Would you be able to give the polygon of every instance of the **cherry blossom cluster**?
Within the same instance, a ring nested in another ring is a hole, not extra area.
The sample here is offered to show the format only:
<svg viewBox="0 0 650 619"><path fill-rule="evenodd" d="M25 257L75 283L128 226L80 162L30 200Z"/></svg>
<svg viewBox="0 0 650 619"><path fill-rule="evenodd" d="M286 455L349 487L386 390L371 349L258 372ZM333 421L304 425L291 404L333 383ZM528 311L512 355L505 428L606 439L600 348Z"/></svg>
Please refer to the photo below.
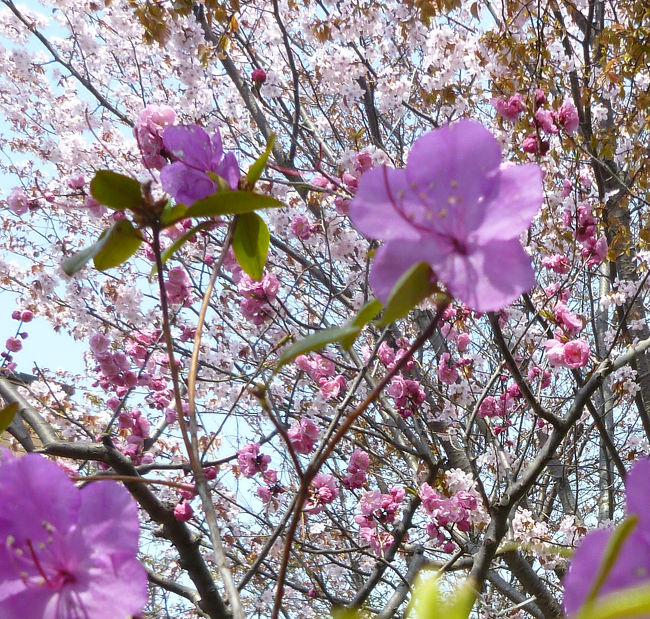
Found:
<svg viewBox="0 0 650 619"><path fill-rule="evenodd" d="M587 261L587 266L598 266L607 255L608 247L606 236L602 235L597 238L597 220L593 213L591 205L587 203L583 203L578 206L575 217L568 208L563 212L562 221L564 226L569 229L572 229L575 239L582 244L581 253L582 257Z"/></svg>
<svg viewBox="0 0 650 619"><path fill-rule="evenodd" d="M344 487L349 490L362 488L367 483L367 471L370 464L370 457L368 453L357 447L351 455L346 474L343 480Z"/></svg>
<svg viewBox="0 0 650 619"><path fill-rule="evenodd" d="M369 543L374 552L380 555L393 543L394 539L392 535L386 531L386 525L394 522L398 514L405 495L404 489L395 487L390 489L389 493L383 494L378 491L370 491L363 493L358 506L359 514L355 516L355 520L360 527L360 536Z"/></svg>
<svg viewBox="0 0 650 619"><path fill-rule="evenodd" d="M420 405L425 401L426 395L419 382L415 380L406 379L399 374L392 379L391 383L386 390L386 393L394 399L395 406L402 418L406 419L415 413Z"/></svg>
<svg viewBox="0 0 650 619"><path fill-rule="evenodd" d="M544 107L547 103L547 97L542 89L537 88L532 97L532 105L528 107L525 96L519 93L512 95L507 99L501 98L494 98L490 101L499 115L510 121L517 121L527 108L531 110L533 123L536 130L526 136L521 145L522 149L527 153L544 155L549 151L550 143L548 139L542 139L539 135L540 130L547 135L551 136L559 133L562 128L571 136L575 133L579 125L579 119L577 109L569 100L564 100L557 110Z"/></svg>
<svg viewBox="0 0 650 619"><path fill-rule="evenodd" d="M16 310L11 314L11 318L19 322L14 336L7 338L5 345L5 350L0 355L3 361L0 367L9 372L14 372L17 366L13 359L13 354L22 350L22 341L28 337L27 331L21 331L23 323L28 323L33 320L34 314L29 310Z"/></svg>
<svg viewBox="0 0 650 619"><path fill-rule="evenodd" d="M333 361L325 356L317 353L313 353L309 355L299 355L295 360L296 365L307 374L319 385L321 393L325 399L332 399L338 397L341 391L346 389L347 383L345 377L341 374L336 375L336 367Z"/></svg>

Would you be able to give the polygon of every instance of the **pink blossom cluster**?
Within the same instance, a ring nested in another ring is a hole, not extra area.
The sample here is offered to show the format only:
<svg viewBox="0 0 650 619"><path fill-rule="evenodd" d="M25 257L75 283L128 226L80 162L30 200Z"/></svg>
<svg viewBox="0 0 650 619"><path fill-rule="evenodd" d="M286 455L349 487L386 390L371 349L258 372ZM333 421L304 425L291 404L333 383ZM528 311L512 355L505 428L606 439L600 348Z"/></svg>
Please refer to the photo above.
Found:
<svg viewBox="0 0 650 619"><path fill-rule="evenodd" d="M109 338L100 333L94 333L89 340L90 349L99 365L95 368L102 375L97 382L105 391L114 390L118 397L123 397L128 390L139 384L138 376L132 369L132 364L123 352L111 350L111 342Z"/></svg>
<svg viewBox="0 0 650 619"><path fill-rule="evenodd" d="M347 381L343 375L335 375L336 370L334 362L330 359L317 353L309 355L300 355L296 358L295 362L301 370L308 374L320 387L321 393L326 399L332 399L338 397L341 391L345 389L347 385Z"/></svg>
<svg viewBox="0 0 650 619"><path fill-rule="evenodd" d="M418 407L425 401L426 395L419 382L415 380L406 379L401 375L397 374L392 380L386 391L394 400L397 410L402 417L406 419L416 412Z"/></svg>
<svg viewBox="0 0 650 619"><path fill-rule="evenodd" d="M317 473L314 477L310 485L308 498L303 509L306 513L317 514L324 510L325 505L331 504L337 497L339 493L335 478L331 475L324 473Z"/></svg>
<svg viewBox="0 0 650 619"><path fill-rule="evenodd" d="M150 434L150 423L146 417L138 408L127 411L123 411L118 415L119 428L125 436L126 445L123 447L117 446L123 454L127 456L137 465L150 463L154 460L150 453L144 451L144 443Z"/></svg>
<svg viewBox="0 0 650 619"><path fill-rule="evenodd" d="M259 453L260 446L259 443L252 443L245 446L237 451L237 459L238 467L243 476L249 478L254 476L258 473L263 473L267 470L268 466L271 461L271 457L267 455Z"/></svg>
<svg viewBox="0 0 650 619"><path fill-rule="evenodd" d="M5 350L0 355L3 360L2 367L11 372L15 371L17 366L13 359L12 353L18 353L22 348L22 341L28 337L27 331L20 331L23 323L29 323L34 318L34 314L29 310L14 310L11 315L12 319L19 321L15 336L8 338L5 343Z"/></svg>
<svg viewBox="0 0 650 619"><path fill-rule="evenodd" d="M370 462L370 458L369 454L357 447L352 454L347 469L347 474L343 480L343 484L346 489L357 489L363 487L367 480L367 472Z"/></svg>
<svg viewBox="0 0 650 619"><path fill-rule="evenodd" d="M441 494L425 482L420 489L420 495L423 507L432 520L427 526L427 532L436 545L442 546L444 552L453 552L456 546L445 536L443 529L450 525L455 525L459 531L465 532L469 531L472 521L472 513L477 509L478 503L475 495L465 490L460 490L449 498Z"/></svg>
<svg viewBox="0 0 650 619"><path fill-rule="evenodd" d="M396 350L385 341L381 343L377 351L377 356L383 364L388 370L392 370L399 361L406 356L407 352L410 347L410 345L406 339L401 338L396 342L397 348ZM415 365L415 362L411 357L403 366L406 371L412 370Z"/></svg>
<svg viewBox="0 0 650 619"><path fill-rule="evenodd" d="M13 188L6 201L8 207L10 211L19 216L20 216L26 213L30 210L34 210L38 207L38 203L35 199L30 199L24 191L20 188Z"/></svg>
<svg viewBox="0 0 650 619"><path fill-rule="evenodd" d="M501 417L505 419L509 416L511 412L519 403L523 397L518 385L513 382L496 398L490 395L485 397L479 406L477 414L480 418L488 418ZM506 381L506 376L502 378Z"/></svg>
<svg viewBox="0 0 650 619"><path fill-rule="evenodd" d="M320 229L320 225L316 223L311 223L305 215L295 215L292 220L289 227L291 233L297 238L304 241L308 240L314 233Z"/></svg>
<svg viewBox="0 0 650 619"><path fill-rule="evenodd" d="M168 303L182 305L186 307L190 306L192 301L191 292L191 283L188 275L183 267L177 266L169 270L165 287Z"/></svg>
<svg viewBox="0 0 650 619"><path fill-rule="evenodd" d="M593 214L591 205L584 203L578 206L577 212L575 218L569 209L564 211L562 220L565 227L570 228L575 227L573 232L576 240L582 244L581 253L582 257L587 260L588 266L596 266L607 256L608 248L607 238L603 235L596 239L597 231L597 219Z"/></svg>
<svg viewBox="0 0 650 619"><path fill-rule="evenodd" d="M175 123L177 118L174 110L167 106L147 105L140 113L133 131L142 155L142 162L148 168L162 169L168 162L163 153L163 140L162 135L165 129Z"/></svg>
<svg viewBox="0 0 650 619"><path fill-rule="evenodd" d="M584 339L579 338L565 342L559 340L554 338L545 341L546 354L551 366L559 366L571 368L580 368L585 366L589 363L590 349L589 345Z"/></svg>
<svg viewBox="0 0 650 619"><path fill-rule="evenodd" d="M319 430L317 425L308 418L303 417L288 430L287 434L294 451L299 454L309 454L312 450L319 436Z"/></svg>
<svg viewBox="0 0 650 619"><path fill-rule="evenodd" d="M266 485L258 487L256 492L258 496L265 504L269 503L278 497L278 496L287 491L278 481L277 471L269 469L263 473L263 480Z"/></svg>
<svg viewBox="0 0 650 619"><path fill-rule="evenodd" d="M570 264L568 259L565 255L561 254L555 254L553 255L544 257L542 260L542 265L547 268L559 274L565 274L569 272L570 268Z"/></svg>
<svg viewBox="0 0 650 619"><path fill-rule="evenodd" d="M265 273L261 280L254 280L246 274L242 274L238 281L238 289L243 298L240 305L240 309L244 317L255 325L261 325L275 313L270 303L275 300L279 287L279 281L273 273Z"/></svg>
<svg viewBox="0 0 650 619"><path fill-rule="evenodd" d="M543 156L548 150L550 145L549 141L540 138L538 132L540 130L549 135L559 134L560 129L564 129L569 135L573 135L579 126L579 118L577 110L570 101L564 101L557 110L549 109L543 106L548 102L545 93L539 88L535 91L533 105L534 109L533 122L536 127L535 131L526 136L522 143L522 149L526 152L536 155L539 151ZM525 110L525 97L518 93L506 98L492 98L491 103L502 118L515 122Z"/></svg>
<svg viewBox="0 0 650 619"><path fill-rule="evenodd" d="M369 170L373 167L372 157L367 151L355 154L354 165L355 174L347 172L342 175L340 179L337 179L318 173L312 178L311 184L329 191L334 192L342 188L344 188L351 193L356 193L358 186L360 175ZM337 211L341 214L348 214L349 208L350 200L339 195L335 197L334 204Z"/></svg>
<svg viewBox="0 0 650 619"><path fill-rule="evenodd" d="M405 495L404 489L393 487L387 494L383 494L378 491L371 491L364 493L359 504L359 514L355 516L355 520L360 527L360 533L363 539L369 543L374 552L379 554L393 542L393 536L386 532L382 532L379 528L395 521L398 512Z"/></svg>
<svg viewBox="0 0 650 619"><path fill-rule="evenodd" d="M441 355L438 366L438 377L441 382L445 384L453 384L458 380L459 376L455 364L450 363L451 355L447 351Z"/></svg>

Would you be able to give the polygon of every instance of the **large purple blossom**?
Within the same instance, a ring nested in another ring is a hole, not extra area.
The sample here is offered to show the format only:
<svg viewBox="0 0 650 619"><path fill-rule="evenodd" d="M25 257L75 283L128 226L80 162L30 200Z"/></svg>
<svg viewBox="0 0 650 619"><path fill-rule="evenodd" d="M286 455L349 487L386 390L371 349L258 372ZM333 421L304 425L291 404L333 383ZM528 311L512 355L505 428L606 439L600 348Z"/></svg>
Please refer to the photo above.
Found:
<svg viewBox="0 0 650 619"><path fill-rule="evenodd" d="M148 600L146 571L137 560L139 525L136 505L125 489L115 482L94 483L80 491L57 465L41 456L30 454L17 459L7 451L2 451L0 466L0 617L7 619L29 618L50 619L123 619L140 611Z"/></svg>
<svg viewBox="0 0 650 619"><path fill-rule="evenodd" d="M161 169L160 178L163 189L181 203L189 205L218 191L218 184L210 174L219 176L225 179L230 189L237 189L240 177L240 170L234 154L228 153L224 155L221 136L218 130L211 136L203 129L196 125L179 125L167 127L162 137L165 149L175 158L174 162Z"/></svg>
<svg viewBox="0 0 650 619"><path fill-rule="evenodd" d="M436 130L419 138L413 146L405 169L377 167L362 175L356 195L350 206L350 216L357 229L370 238L384 240L383 246L377 250L369 282L377 298L385 302L397 281L408 268L419 262L428 262L436 276L452 294L473 310L488 311L502 309L535 285L535 278L530 262L519 241L519 236L529 227L543 200L541 172L536 164L502 166L500 147L492 134L479 123L465 120Z"/></svg>
<svg viewBox="0 0 650 619"><path fill-rule="evenodd" d="M644 459L636 463L627 475L626 484L627 514L638 516L638 521L633 531L625 541L611 571L599 590L598 597L620 590L650 582L650 460ZM591 532L584 538L575 553L568 571L563 582L565 592L564 603L566 613L571 614L578 611L584 603L593 586L600 568L605 548L612 534L609 530L600 529Z"/></svg>

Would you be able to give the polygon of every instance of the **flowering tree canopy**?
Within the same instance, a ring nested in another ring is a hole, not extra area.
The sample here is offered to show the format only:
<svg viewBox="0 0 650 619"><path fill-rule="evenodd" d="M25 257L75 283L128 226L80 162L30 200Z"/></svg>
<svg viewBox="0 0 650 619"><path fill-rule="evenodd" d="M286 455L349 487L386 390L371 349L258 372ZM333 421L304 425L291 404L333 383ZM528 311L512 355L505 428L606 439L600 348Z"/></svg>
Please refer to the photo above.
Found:
<svg viewBox="0 0 650 619"><path fill-rule="evenodd" d="M648 3L610 0L270 0L0 1L0 155L5 190L0 201L2 343L0 363L0 616L67 617L468 617L649 616L646 484L650 438L650 330L648 326L650 67Z"/></svg>

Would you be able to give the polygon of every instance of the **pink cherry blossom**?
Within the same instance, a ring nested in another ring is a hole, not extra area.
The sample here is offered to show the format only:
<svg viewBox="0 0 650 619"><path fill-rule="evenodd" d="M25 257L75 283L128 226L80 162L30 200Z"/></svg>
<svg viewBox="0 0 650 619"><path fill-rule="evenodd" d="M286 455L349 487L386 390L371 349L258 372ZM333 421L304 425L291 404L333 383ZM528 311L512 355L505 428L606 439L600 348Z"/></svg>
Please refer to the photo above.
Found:
<svg viewBox="0 0 650 619"><path fill-rule="evenodd" d="M270 456L259 453L260 443L253 443L245 446L237 451L237 463L240 471L244 477L252 477L258 473L266 471L271 460Z"/></svg>
<svg viewBox="0 0 650 619"><path fill-rule="evenodd" d="M522 94L516 94L509 97L507 101L501 98L492 98L491 103L498 113L503 117L511 121L516 121L524 110L525 99Z"/></svg>
<svg viewBox="0 0 650 619"><path fill-rule="evenodd" d="M569 101L564 101L556 114L556 120L558 125L566 130L569 135L573 135L579 126L579 119L578 112L574 105Z"/></svg>
<svg viewBox="0 0 650 619"><path fill-rule="evenodd" d="M555 123L555 119L553 114L551 111L539 108L536 112L535 117L536 121L546 133L551 134L555 134L559 132L559 129Z"/></svg>
<svg viewBox="0 0 650 619"><path fill-rule="evenodd" d="M318 514L323 510L325 506L333 502L339 494L339 489L337 488L335 478L331 475L323 473L317 473L314 477L310 485L309 493L309 497L302 511L312 514Z"/></svg>
<svg viewBox="0 0 650 619"><path fill-rule="evenodd" d="M189 520L193 517L194 513L192 506L186 501L180 501L174 508L174 516L177 521L185 522Z"/></svg>
<svg viewBox="0 0 650 619"><path fill-rule="evenodd" d="M438 377L440 381L446 384L454 384L458 379L459 375L454 366L450 365L450 353L443 353L440 358L438 369Z"/></svg>
<svg viewBox="0 0 650 619"><path fill-rule="evenodd" d="M567 367L572 368L578 368L586 366L589 360L590 352L589 344L584 339L579 338L568 342L564 346L564 361Z"/></svg>
<svg viewBox="0 0 650 619"><path fill-rule="evenodd" d="M16 215L20 216L26 213L29 209L29 199L22 189L18 188L14 188L7 199L7 204L10 210Z"/></svg>
<svg viewBox="0 0 650 619"><path fill-rule="evenodd" d="M301 454L309 454L312 450L318 438L319 434L318 426L308 418L302 418L299 422L293 425L287 432L289 438L292 446L296 453Z"/></svg>

